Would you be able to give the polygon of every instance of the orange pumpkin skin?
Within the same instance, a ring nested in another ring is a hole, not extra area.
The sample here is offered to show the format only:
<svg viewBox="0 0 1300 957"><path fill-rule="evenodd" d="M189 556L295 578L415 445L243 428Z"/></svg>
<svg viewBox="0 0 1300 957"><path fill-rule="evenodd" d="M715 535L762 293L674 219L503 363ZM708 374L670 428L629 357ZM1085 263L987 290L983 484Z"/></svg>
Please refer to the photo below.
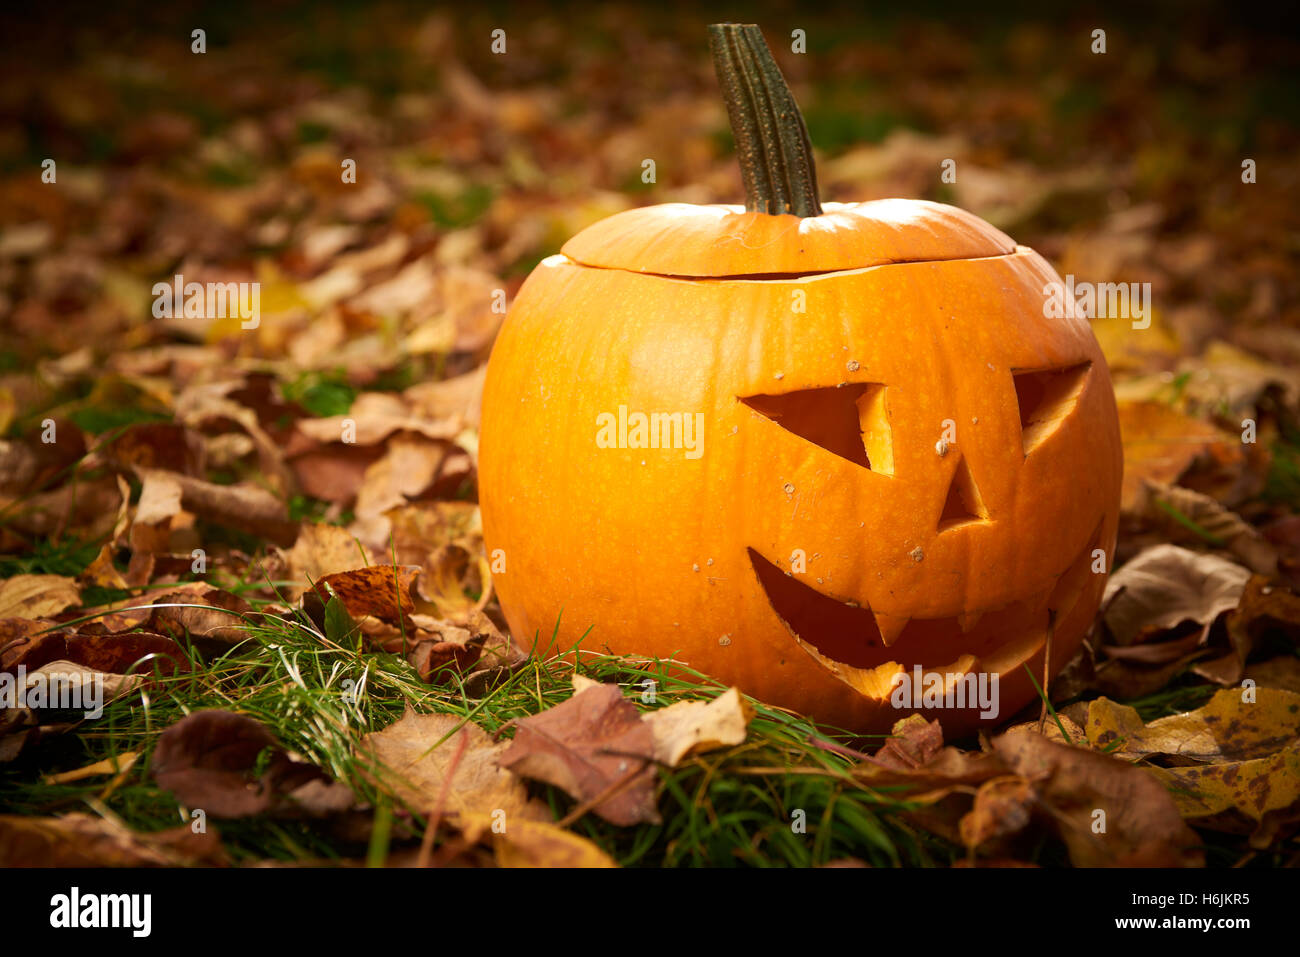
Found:
<svg viewBox="0 0 1300 957"><path fill-rule="evenodd" d="M513 304L490 358L482 406L479 481L486 548L506 563L493 582L512 633L524 646L570 650L590 628L584 650L674 658L767 702L858 733L883 732L912 709L941 720L951 735L979 722L976 708L897 708L890 695L898 671L998 674L998 723L1036 697L1025 666L1042 682L1049 631L1051 673L1075 654L1098 608L1116 537L1122 464L1116 406L1105 361L1085 318L1044 318L1045 286L1060 279L1042 258L969 213L939 204L893 200L837 207L816 218L741 212L735 207L654 207L622 213L584 231L533 271ZM699 457L682 448L607 448L597 443L599 417L621 409L703 415Z"/></svg>

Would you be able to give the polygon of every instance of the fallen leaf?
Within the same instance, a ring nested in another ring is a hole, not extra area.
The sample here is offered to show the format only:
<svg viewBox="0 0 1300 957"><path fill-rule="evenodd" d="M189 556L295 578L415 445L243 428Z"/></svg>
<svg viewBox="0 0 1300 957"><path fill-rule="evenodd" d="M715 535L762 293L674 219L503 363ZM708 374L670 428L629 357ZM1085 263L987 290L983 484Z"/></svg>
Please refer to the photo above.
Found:
<svg viewBox="0 0 1300 957"><path fill-rule="evenodd" d="M502 828L493 827L499 820L480 814L462 815L458 823L464 833L473 841L490 835L498 867L613 868L619 865L591 841L548 821L521 819L506 822Z"/></svg>
<svg viewBox="0 0 1300 957"><path fill-rule="evenodd" d="M336 525L316 523L304 523L292 548L287 555L287 575L296 583L288 593L293 599L306 588L329 575L348 571L370 563L373 556L345 529Z"/></svg>
<svg viewBox="0 0 1300 957"><path fill-rule="evenodd" d="M1260 662L1254 663L1246 667L1242 678L1255 682L1258 687L1280 689L1300 694L1300 659L1293 655L1283 655Z"/></svg>
<svg viewBox="0 0 1300 957"><path fill-rule="evenodd" d="M1128 513L1136 507L1143 480L1148 479L1163 483L1175 483L1201 455L1212 452L1224 459L1241 458L1240 441L1233 445L1234 438L1208 423L1185 415L1161 401L1121 401L1118 406L1124 457L1122 492L1122 509Z"/></svg>
<svg viewBox="0 0 1300 957"><path fill-rule="evenodd" d="M1246 585L1236 609L1227 616L1227 632L1232 651L1222 658L1199 663L1194 670L1202 676L1226 686L1239 684L1245 672L1247 659L1256 648L1275 636L1294 644L1300 643L1300 596L1262 576L1254 576Z"/></svg>
<svg viewBox="0 0 1300 957"><path fill-rule="evenodd" d="M549 818L544 807L529 800L523 781L502 767L501 760L508 744L496 744L480 726L451 714L417 714L409 709L403 717L383 730L363 736L357 752L367 754L390 771L392 776L377 774L376 783L414 808L427 812L436 805L445 787L448 791L444 813L462 815L503 813L507 829L525 820Z"/></svg>
<svg viewBox="0 0 1300 957"><path fill-rule="evenodd" d="M38 817L0 814L0 867L173 867L191 865L227 865L228 861L215 828L202 833L194 833L188 825L151 833L135 832L113 821L73 812L60 817Z"/></svg>
<svg viewBox="0 0 1300 957"><path fill-rule="evenodd" d="M31 619L53 616L80 603L80 593L74 579L65 576L44 574L21 574L0 582L0 618L20 618Z"/></svg>
<svg viewBox="0 0 1300 957"><path fill-rule="evenodd" d="M1087 727L1088 739L1093 745L1125 760L1136 761L1154 755L1167 755L1201 763L1218 763L1256 758L1271 754L1300 736L1300 695L1269 688L1254 689L1254 701L1242 701L1245 693L1241 688L1228 688L1217 692L1206 705L1192 711L1161 718L1144 725L1136 710L1102 697L1089 704Z"/></svg>
<svg viewBox="0 0 1300 957"><path fill-rule="evenodd" d="M1185 375L1184 399L1198 407L1214 411L1229 420L1239 422L1246 417L1254 418L1261 398L1266 390L1276 386L1281 391L1283 401L1292 406L1300 399L1300 371L1266 361L1218 339L1207 344L1200 356L1180 362L1178 373Z"/></svg>
<svg viewBox="0 0 1300 957"><path fill-rule="evenodd" d="M366 468L354 509L356 517L350 528L362 542L377 549L384 548L388 542L391 524L386 514L392 509L404 505L428 489L436 481L440 469L450 453L451 447L448 443L435 441L419 436L402 433L390 439L385 455Z"/></svg>
<svg viewBox="0 0 1300 957"><path fill-rule="evenodd" d="M134 469L163 474L179 473L190 476L202 475L204 468L202 438L192 430L178 424L166 422L135 423L103 449L104 457L128 472Z"/></svg>
<svg viewBox="0 0 1300 957"><path fill-rule="evenodd" d="M1032 786L1037 802L1049 811L1048 818L1063 841L1075 866L1168 867L1205 865L1199 838L1183 821L1169 793L1148 771L1090 750L1058 744L1034 733L1012 732L993 739L993 751L1013 771ZM1104 822L1104 830L1095 830L1097 822Z"/></svg>
<svg viewBox="0 0 1300 957"><path fill-rule="evenodd" d="M19 637L0 645L0 672L12 672L21 664L30 671L54 661L65 660L102 672L115 674L138 673L144 675L152 674L155 666L163 673L189 669L189 660L181 647L170 637L137 631L103 634L71 633L67 631L46 631L45 633ZM0 642L7 629L4 622L0 622Z"/></svg>
<svg viewBox="0 0 1300 957"><path fill-rule="evenodd" d="M754 711L734 686L710 701L682 701L644 715L644 720L651 725L655 760L670 767L675 767L687 756L743 743Z"/></svg>
<svg viewBox="0 0 1300 957"><path fill-rule="evenodd" d="M203 647L220 649L246 640L248 623L245 618L252 610L250 605L237 595L202 583L194 583L157 596L150 606L149 627L177 638L186 637Z"/></svg>
<svg viewBox="0 0 1300 957"><path fill-rule="evenodd" d="M434 605L439 617L453 619L465 616L485 607L492 594L492 580L486 557L481 551L473 555L466 549L457 544L446 544L429 554L424 566L428 574L420 579L420 594ZM477 592L477 599L467 594L467 588Z"/></svg>
<svg viewBox="0 0 1300 957"><path fill-rule="evenodd" d="M90 712L131 691L143 682L143 676L105 673L70 661L56 660L26 671L24 697L30 710L46 709L54 711L69 710L81 711L89 717Z"/></svg>
<svg viewBox="0 0 1300 957"><path fill-rule="evenodd" d="M451 440L460 432L464 425L455 421L439 421L422 414L417 414L402 397L391 393L369 392L358 396L346 415L300 420L295 426L301 433L320 442L329 443L341 441L345 427L353 431L348 442L363 446L377 445L397 432L406 432L436 440Z"/></svg>
<svg viewBox="0 0 1300 957"><path fill-rule="evenodd" d="M358 620L371 616L389 625L400 625L410 633L416 629L410 615L421 609L412 594L412 586L422 570L417 566L376 565L327 575L317 581L314 590L323 601L327 601L331 594L337 596L353 619Z"/></svg>
<svg viewBox="0 0 1300 957"><path fill-rule="evenodd" d="M1240 566L1214 555L1197 553L1172 545L1158 545L1145 550L1111 575L1103 597L1103 620L1118 645L1131 646L1147 640L1153 635L1190 621L1207 628L1219 615L1236 607L1250 573Z"/></svg>
<svg viewBox="0 0 1300 957"><path fill-rule="evenodd" d="M1055 721L1050 714L1039 732L1039 721L1035 720L1007 727L1006 731L1028 731L1041 734L1050 740L1069 745L1077 744L1086 740L1086 732L1070 716L1058 711ZM1064 727L1065 735L1061 734Z"/></svg>
<svg viewBox="0 0 1300 957"><path fill-rule="evenodd" d="M383 447L365 447L342 444L323 446L307 443L307 447L295 447L291 439L290 449L286 451L288 463L298 484L305 493L315 498L345 506L353 504L363 484L369 468L384 455Z"/></svg>
<svg viewBox="0 0 1300 957"><path fill-rule="evenodd" d="M160 788L171 791L185 807L201 809L215 818L240 818L259 814L320 815L348 809L356 802L349 787L333 781L317 766L291 758L262 723L248 716L221 710L208 710L192 713L168 728L157 738L150 769Z"/></svg>
<svg viewBox="0 0 1300 957"><path fill-rule="evenodd" d="M904 813L909 821L953 843L961 843L960 822L971 809L972 796L983 782L1008 774L1008 769L996 755L988 752L967 752L947 745L934 752L921 764L910 768L906 761L896 756L895 763L882 763L874 759L854 766L851 773L864 787L888 789L894 797L905 800L913 807ZM905 731L927 739L933 732L914 722ZM919 756L920 751L913 751L913 756Z"/></svg>
<svg viewBox="0 0 1300 957"><path fill-rule="evenodd" d="M638 709L624 697L617 685L603 684L581 691L559 705L517 722L515 738L502 758L502 765L516 774L550 783L584 803L610 794L591 808L595 813L614 824L623 826L660 821L654 802L654 740L650 725L642 721Z"/></svg>
<svg viewBox="0 0 1300 957"><path fill-rule="evenodd" d="M891 736L874 756L878 763L902 771L914 770L927 765L942 748L944 742L942 728L937 720L927 721L922 715L910 715L895 723L891 731Z"/></svg>
<svg viewBox="0 0 1300 957"><path fill-rule="evenodd" d="M1300 817L1300 741L1292 741L1281 750L1264 758L1199 766L1149 769L1170 791L1182 815L1197 826L1232 833L1249 833L1251 846L1262 849L1270 846L1284 830L1289 832Z"/></svg>
<svg viewBox="0 0 1300 957"><path fill-rule="evenodd" d="M1206 542L1229 551L1257 573L1271 577L1277 573L1278 553L1261 533L1238 515L1207 495L1193 490L1145 479L1134 507L1135 514L1177 541Z"/></svg>
<svg viewBox="0 0 1300 957"><path fill-rule="evenodd" d="M1021 777L1011 775L992 779L983 783L976 792L972 808L960 821L959 828L962 841L972 851L984 845L1005 840L1019 834L1028 827L1032 819L1036 799L1030 783Z"/></svg>
<svg viewBox="0 0 1300 957"><path fill-rule="evenodd" d="M142 480L152 480L166 490L166 497L160 500L160 507L170 508L172 488L178 486L181 492L181 504L184 509L206 520L268 539L277 544L287 546L294 542L298 529L297 525L289 520L287 508L279 498L259 486L242 483L223 485L175 473L162 475L138 468Z"/></svg>
<svg viewBox="0 0 1300 957"><path fill-rule="evenodd" d="M128 584L113 562L114 547L110 544L104 544L96 557L77 577L78 583L84 587L96 587L114 590L127 590Z"/></svg>

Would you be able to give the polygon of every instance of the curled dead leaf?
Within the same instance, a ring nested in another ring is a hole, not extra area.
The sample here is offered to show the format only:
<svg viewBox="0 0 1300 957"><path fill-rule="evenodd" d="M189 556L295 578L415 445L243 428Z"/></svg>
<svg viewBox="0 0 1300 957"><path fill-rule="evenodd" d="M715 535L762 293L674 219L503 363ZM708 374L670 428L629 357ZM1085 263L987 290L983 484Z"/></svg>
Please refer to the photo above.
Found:
<svg viewBox="0 0 1300 957"><path fill-rule="evenodd" d="M1064 842L1074 866L1140 866L1173 867L1205 865L1199 838L1183 821L1169 793L1145 770L1090 750L1058 744L1039 734L1013 731L993 739L993 751L1010 770L1028 782L1052 826Z"/></svg>

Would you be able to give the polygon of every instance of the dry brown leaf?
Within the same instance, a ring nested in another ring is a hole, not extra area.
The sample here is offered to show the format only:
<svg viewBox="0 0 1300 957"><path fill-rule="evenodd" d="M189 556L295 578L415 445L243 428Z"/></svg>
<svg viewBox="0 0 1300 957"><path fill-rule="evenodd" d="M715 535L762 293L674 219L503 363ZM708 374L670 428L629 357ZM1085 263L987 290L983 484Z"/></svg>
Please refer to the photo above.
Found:
<svg viewBox="0 0 1300 957"><path fill-rule="evenodd" d="M1050 741L1045 737L1031 732L1012 732L993 739L993 750L1009 768L1032 786L1037 802L1047 810L1049 819L1066 845L1074 866L1128 866L1165 867L1205 865L1199 838L1183 822L1168 792L1147 771L1099 753Z"/></svg>
<svg viewBox="0 0 1300 957"><path fill-rule="evenodd" d="M602 684L583 690L557 706L518 721L516 735L502 759L503 766L517 774L554 784L581 802L590 802L609 794L591 808L595 813L612 823L623 826L660 821L654 802L654 741L650 726L642 720L638 709L622 695L617 685Z"/></svg>
<svg viewBox="0 0 1300 957"><path fill-rule="evenodd" d="M202 475L205 466L202 441L198 434L178 424L163 422L134 424L120 436L107 445L103 451L104 457L125 470L157 471L195 476Z"/></svg>
<svg viewBox="0 0 1300 957"><path fill-rule="evenodd" d="M482 390L486 371L486 363L467 373L446 379L420 383L405 390L402 395L411 405L413 412L434 420L473 426L478 426Z"/></svg>
<svg viewBox="0 0 1300 957"><path fill-rule="evenodd" d="M287 554L287 572L296 584L287 590L289 597L295 597L312 584L332 574L348 571L369 564L373 557L348 531L337 525L304 522L292 549Z"/></svg>
<svg viewBox="0 0 1300 957"><path fill-rule="evenodd" d="M201 809L215 818L235 818L264 814L317 816L349 810L356 802L350 787L332 781L320 767L293 759L259 721L248 716L220 710L205 710L188 715L160 734L152 756L151 771L159 786L172 792L185 807Z"/></svg>
<svg viewBox="0 0 1300 957"><path fill-rule="evenodd" d="M1248 665L1244 672L1243 678L1254 682L1258 687L1280 689L1300 694L1300 659L1293 655L1283 655Z"/></svg>
<svg viewBox="0 0 1300 957"><path fill-rule="evenodd" d="M418 587L421 594L434 605L440 618L460 619L483 609L492 595L492 578L486 557L480 550L473 553L459 545L447 544L428 554L424 565L428 574L422 577ZM479 592L479 596L474 598L467 594L467 590Z"/></svg>
<svg viewBox="0 0 1300 957"><path fill-rule="evenodd" d="M874 756L879 764L901 771L907 771L922 767L930 762L943 746L944 742L942 728L937 720L927 721L922 715L910 715L894 723L890 737Z"/></svg>
<svg viewBox="0 0 1300 957"><path fill-rule="evenodd" d="M1180 363L1178 372L1186 375L1183 399L1201 408L1215 410L1225 418L1234 421L1256 416L1259 402L1265 391L1272 387L1279 389L1285 402L1293 407L1300 399L1300 373L1296 369L1269 362L1217 339L1206 346L1201 355Z"/></svg>
<svg viewBox="0 0 1300 957"><path fill-rule="evenodd" d="M172 867L190 865L224 865L228 862L215 827L197 834L187 825L152 833L134 832L112 821L79 813L72 813L61 817L47 818L19 815L0 815L0 867Z"/></svg>
<svg viewBox="0 0 1300 957"><path fill-rule="evenodd" d="M136 630L128 632L99 634L56 631L21 636L5 642L3 636L7 629L0 626L0 671L13 671L20 664L31 670L57 660L66 660L104 673L151 675L156 667L160 673L169 674L177 670L188 671L190 667L188 658L178 644L169 637Z"/></svg>
<svg viewBox="0 0 1300 957"><path fill-rule="evenodd" d="M1051 740L1059 743L1070 744L1079 744L1087 739L1086 731L1068 715L1062 712L1058 712L1055 721L1049 714L1040 727L1040 722L1036 720L1014 725L1006 728L1006 732L1017 731L1027 731L1041 734ZM1061 734L1064 727L1065 735Z"/></svg>
<svg viewBox="0 0 1300 957"><path fill-rule="evenodd" d="M154 469L140 469L136 472L142 483L141 495L136 509L135 526L155 526L167 524L181 511L182 487L179 480L179 475Z"/></svg>
<svg viewBox="0 0 1300 957"><path fill-rule="evenodd" d="M418 629L406 639L409 648L407 656L425 682L435 682L451 678L451 670L468 675L480 662L486 649L490 649L493 657L488 667L509 663L508 641L484 614L478 613L465 620L465 626L419 614L411 616ZM387 640L379 641L372 635L367 635L371 641L395 653L401 650L401 635L391 635L390 628Z"/></svg>
<svg viewBox="0 0 1300 957"><path fill-rule="evenodd" d="M1236 607L1250 574L1240 566L1211 554L1200 554L1171 545L1158 545L1144 551L1117 570L1108 581L1103 600L1105 624L1120 646L1130 646L1143 642L1154 634L1190 621L1207 628L1221 614Z"/></svg>
<svg viewBox="0 0 1300 957"><path fill-rule="evenodd" d="M915 768L903 768L873 762L856 765L852 771L854 776L870 786L884 786L901 785L909 788L908 801L932 802L943 798L956 788L969 788L1006 772L1005 765L992 753L966 752L950 745L940 749L925 763Z"/></svg>
<svg viewBox="0 0 1300 957"><path fill-rule="evenodd" d="M391 509L386 514L392 526L392 547L396 550L399 562L425 565L429 555L445 545L459 545L469 551L481 551L482 539L481 517L477 503L453 501L420 501Z"/></svg>
<svg viewBox="0 0 1300 957"><path fill-rule="evenodd" d="M223 445L234 451L236 460L255 449L261 479L278 495L284 495L291 488L290 473L284 462L282 449L262 427L256 411L228 397L235 382L199 384L182 392L177 398L175 411L178 421L197 429L203 429L214 421L229 421L237 424L244 433L230 432L208 438L206 446L208 465L220 467L219 455Z"/></svg>
<svg viewBox="0 0 1300 957"><path fill-rule="evenodd" d="M983 783L976 792L971 811L960 820L959 829L962 841L972 851L986 844L1003 841L1024 831L1032 820L1036 799L1029 781L1014 775L992 778Z"/></svg>
<svg viewBox="0 0 1300 957"><path fill-rule="evenodd" d="M286 452L289 465L298 484L305 493L315 498L345 506L352 504L364 483L367 470L384 455L383 447L365 447L341 444L292 448Z"/></svg>
<svg viewBox="0 0 1300 957"><path fill-rule="evenodd" d="M353 619L358 620L371 616L390 626L401 626L407 634L413 633L416 627L410 616L423 608L412 595L413 585L422 570L417 566L374 565L366 568L357 568L325 576L318 580L313 590L322 601L327 603L331 595L337 596Z"/></svg>
<svg viewBox="0 0 1300 957"><path fill-rule="evenodd" d="M1300 639L1300 598L1270 579L1256 574L1247 582L1236 608L1226 616L1226 631L1229 647L1228 652L1212 659L1202 659L1193 665L1192 671L1199 676L1226 687L1240 684L1246 669L1246 662L1257 646L1271 635L1283 636L1292 640Z"/></svg>
<svg viewBox="0 0 1300 957"><path fill-rule="evenodd" d="M1203 543L1208 535L1211 544L1227 549L1255 572L1267 576L1277 574L1278 554L1257 529L1247 523L1238 515L1207 495L1193 490L1144 479L1134 510L1137 516L1149 522L1176 541ZM1204 536L1186 527L1178 518L1188 520L1203 529Z"/></svg>
<svg viewBox="0 0 1300 957"><path fill-rule="evenodd" d="M386 513L426 491L435 481L451 447L448 443L435 441L419 436L401 434L390 440L385 455L368 467L357 495L355 510L356 519L350 528L364 543L378 550L387 547L391 525Z"/></svg>
<svg viewBox="0 0 1300 957"><path fill-rule="evenodd" d="M1188 662L1200 652L1195 652L1164 664L1154 665L1145 665L1139 662L1109 659L1097 666L1090 687L1109 697L1128 700L1152 694L1167 686L1177 675L1188 667Z"/></svg>
<svg viewBox="0 0 1300 957"><path fill-rule="evenodd" d="M408 403L402 397L391 393L367 392L358 396L346 415L300 420L296 426L301 433L321 443L333 443L343 441L345 427L350 433L349 443L365 446L377 445L396 432L407 432L434 440L452 440L464 427L457 421L438 421L421 414L415 414Z"/></svg>
<svg viewBox="0 0 1300 957"><path fill-rule="evenodd" d="M76 728L85 720L98 720L103 714L103 707L142 684L144 680L140 675L127 676L97 671L69 661L54 660L26 670L21 683L21 699L11 707L0 709L0 764L11 761L42 740L58 736Z"/></svg>
<svg viewBox="0 0 1300 957"><path fill-rule="evenodd" d="M247 622L244 618L253 610L247 601L232 593L200 583L190 583L155 597L150 605L148 623L149 628L179 639L186 637L205 648L220 648L239 643L247 638Z"/></svg>
<svg viewBox="0 0 1300 957"><path fill-rule="evenodd" d="M297 525L289 521L287 507L280 499L260 487L247 484L222 485L170 472L165 478L181 488L181 503L184 509L212 522L262 537L280 545L287 546L293 542L297 533ZM142 480L147 479L150 473L141 469Z"/></svg>

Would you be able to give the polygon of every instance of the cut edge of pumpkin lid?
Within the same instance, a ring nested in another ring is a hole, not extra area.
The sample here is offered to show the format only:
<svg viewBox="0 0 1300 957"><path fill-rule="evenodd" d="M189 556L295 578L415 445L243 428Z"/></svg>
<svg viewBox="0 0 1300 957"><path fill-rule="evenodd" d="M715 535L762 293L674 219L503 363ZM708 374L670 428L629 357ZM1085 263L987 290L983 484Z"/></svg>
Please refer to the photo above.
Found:
<svg viewBox="0 0 1300 957"><path fill-rule="evenodd" d="M680 278L712 278L757 276L791 278L891 264L983 258L1012 254L1016 247L1010 237L978 217L957 207L923 200L885 199L849 204L825 203L823 216L805 217L747 212L742 206L671 203L622 211L587 227L565 243L561 254L579 265Z"/></svg>

